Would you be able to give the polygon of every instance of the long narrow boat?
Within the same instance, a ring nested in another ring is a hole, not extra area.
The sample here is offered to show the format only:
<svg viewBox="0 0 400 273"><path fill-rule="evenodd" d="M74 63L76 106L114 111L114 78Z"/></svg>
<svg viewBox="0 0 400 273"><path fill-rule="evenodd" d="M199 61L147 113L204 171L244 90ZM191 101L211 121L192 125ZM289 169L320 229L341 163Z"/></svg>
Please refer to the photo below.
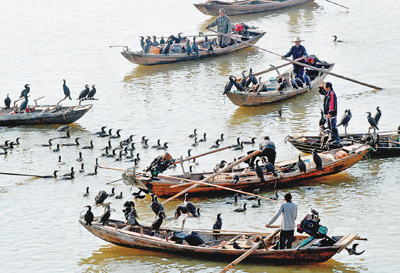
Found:
<svg viewBox="0 0 400 273"><path fill-rule="evenodd" d="M266 32L258 29L248 29L248 35L244 36L240 35L233 35L234 38L228 46L223 48L216 47L215 46L211 52L205 44L205 39L200 40L196 40L199 50L199 55L193 54L187 54L184 49L187 43L173 44L171 46L168 55L156 53L145 53L142 51L131 51L129 48L125 47L121 53L126 59L133 63L146 66L164 64L194 60L197 60L232 53L250 47L265 35ZM207 41L212 41L216 44L216 37ZM241 41L245 41L247 43L242 43Z"/></svg>
<svg viewBox="0 0 400 273"><path fill-rule="evenodd" d="M299 5L310 2L312 2L315 0L274 0L248 0L232 2L228 2L211 0L204 3L194 4L194 6L204 14L214 16L218 16L220 8L224 8L228 16L263 12L281 9Z"/></svg>
<svg viewBox="0 0 400 273"><path fill-rule="evenodd" d="M61 124L69 124L75 122L91 109L93 105L89 103L89 105L66 106L54 105L42 105L28 106L25 112L21 113L14 111L14 109L10 109L0 108L0 126L36 125Z"/></svg>
<svg viewBox="0 0 400 273"><path fill-rule="evenodd" d="M235 169L231 172L219 175L209 182L216 186L220 186L238 190L253 190L257 188L263 189L276 187L281 188L285 186L292 186L297 182L334 174L342 171L352 166L364 157L368 152L371 147L367 145L356 144L324 152L319 154L323 161L323 171L316 168L312 156L307 156L301 157L306 164L307 169L305 173L299 171L297 164L298 158L281 162L275 164L276 171L278 175L277 177L271 174L264 173L265 182L262 182L255 172L247 168L243 169ZM168 197L178 193L187 188L195 183L194 181L200 181L214 173L193 173L181 175L165 175L159 174L156 178L149 175L135 173L133 169L129 169L123 175L123 179L126 184L151 192L161 197ZM189 191L193 195L204 195L226 193L226 190L221 188L207 185L199 185ZM186 182L185 178L191 180Z"/></svg>
<svg viewBox="0 0 400 273"><path fill-rule="evenodd" d="M227 96L235 105L247 107L264 105L278 101L287 99L310 91L310 87L303 83L303 87L294 88L291 82L291 68L280 75L275 78L278 82L281 79L287 82L286 86L283 90L279 91L279 87L272 88L272 90L267 90L271 88L269 88L265 91L259 92L256 91L256 86L251 86L242 91L236 90L231 90L224 92ZM310 70L307 72L311 81L311 90L319 86L323 81L328 74L314 70ZM333 69L334 63L324 65L324 69L329 72ZM264 86L268 86L268 82L264 82Z"/></svg>
<svg viewBox="0 0 400 273"><path fill-rule="evenodd" d="M370 153L371 157L383 157L400 156L400 130L397 132L383 134L379 134L379 140L372 134L356 134L340 135L341 143L336 143L330 142L326 143L321 143L321 136L287 136L286 140L299 150L306 153L311 153L315 148L318 152L322 152L330 150L341 148L356 143L360 143L369 144L372 148Z"/></svg>
<svg viewBox="0 0 400 273"><path fill-rule="evenodd" d="M78 221L90 232L101 239L116 245L131 248L142 249L173 254L218 260L233 260L247 251L262 239L270 235L270 233L242 232L237 232L221 231L221 233L213 233L212 231L196 230L185 230L169 228L161 228L156 233L152 232L150 227L146 226L138 227L131 227L120 221L110 219L108 225L104 225L94 222L90 225L86 225L82 217ZM332 236L332 240L328 242L322 238L318 239L305 235L300 235L296 234L291 249L286 249L280 250L276 249L276 245L279 240L279 236L274 236L265 244L252 253L245 261L256 262L267 264L285 264L312 263L323 262L329 259L335 254L340 252L357 239L357 234L349 234L345 236ZM173 237L177 232L190 234L194 231L205 243L197 246L189 245L186 241L180 242L174 241ZM234 242L243 249L236 249L232 246ZM303 247L299 248L306 240L311 240Z"/></svg>

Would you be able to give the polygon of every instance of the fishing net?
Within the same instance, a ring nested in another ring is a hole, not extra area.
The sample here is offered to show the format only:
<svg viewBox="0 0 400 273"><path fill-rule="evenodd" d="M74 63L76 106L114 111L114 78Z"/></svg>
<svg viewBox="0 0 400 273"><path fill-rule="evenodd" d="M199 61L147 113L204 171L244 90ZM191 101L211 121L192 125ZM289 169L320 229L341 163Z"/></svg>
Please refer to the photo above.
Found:
<svg viewBox="0 0 400 273"><path fill-rule="evenodd" d="M122 178L124 183L129 186L134 186L136 184L135 173L136 168L134 167L130 168L129 168L122 174Z"/></svg>

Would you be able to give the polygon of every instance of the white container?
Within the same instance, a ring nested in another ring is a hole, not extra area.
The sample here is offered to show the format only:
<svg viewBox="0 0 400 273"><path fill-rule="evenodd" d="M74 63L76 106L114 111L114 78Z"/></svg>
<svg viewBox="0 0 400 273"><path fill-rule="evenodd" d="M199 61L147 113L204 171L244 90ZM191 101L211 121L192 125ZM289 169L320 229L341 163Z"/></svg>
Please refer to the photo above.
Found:
<svg viewBox="0 0 400 273"><path fill-rule="evenodd" d="M267 91L272 91L279 87L279 85L276 78L272 77L269 80L268 84L266 85L267 87Z"/></svg>

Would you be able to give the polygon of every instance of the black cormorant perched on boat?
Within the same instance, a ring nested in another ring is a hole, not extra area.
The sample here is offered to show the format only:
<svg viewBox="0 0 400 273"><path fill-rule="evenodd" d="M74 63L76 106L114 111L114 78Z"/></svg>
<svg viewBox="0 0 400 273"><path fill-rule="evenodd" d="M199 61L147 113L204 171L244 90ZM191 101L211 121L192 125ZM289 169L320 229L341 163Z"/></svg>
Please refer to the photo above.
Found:
<svg viewBox="0 0 400 273"><path fill-rule="evenodd" d="M95 135L107 134L106 133L105 128L108 126L102 126L100 131L96 132Z"/></svg>
<svg viewBox="0 0 400 273"><path fill-rule="evenodd" d="M265 166L266 172L267 174L271 173L275 176L273 177L278 177L278 175L273 164L267 161L263 156L262 161L264 164L264 168Z"/></svg>
<svg viewBox="0 0 400 273"><path fill-rule="evenodd" d="M67 80L63 79L63 90L65 97L64 99L68 97L71 101L72 99L70 95L70 90L66 85L66 81Z"/></svg>
<svg viewBox="0 0 400 273"><path fill-rule="evenodd" d="M252 141L243 141L243 144L255 144L255 141L256 137L252 137L251 140Z"/></svg>
<svg viewBox="0 0 400 273"><path fill-rule="evenodd" d="M162 54L166 55L165 56L169 55L170 47L173 42L172 40L169 40L166 45L163 49L161 53Z"/></svg>
<svg viewBox="0 0 400 273"><path fill-rule="evenodd" d="M337 42L344 42L341 40L337 40L337 36L335 35L331 36L334 37L334 40L332 41Z"/></svg>
<svg viewBox="0 0 400 273"><path fill-rule="evenodd" d="M28 101L27 92L24 97L25 99L21 105L20 107L20 111L19 111L20 113L25 110L28 104Z"/></svg>
<svg viewBox="0 0 400 273"><path fill-rule="evenodd" d="M159 215L160 212L162 212L164 217L166 217L165 212L165 210L162 204L158 201L157 196L158 195L151 194L152 199L151 202L151 207L156 216Z"/></svg>
<svg viewBox="0 0 400 273"><path fill-rule="evenodd" d="M252 207L253 208L257 208L261 207L261 199L257 199L257 204L253 204Z"/></svg>
<svg viewBox="0 0 400 273"><path fill-rule="evenodd" d="M25 89L21 91L20 98L25 97L30 91L30 84L25 84Z"/></svg>
<svg viewBox="0 0 400 273"><path fill-rule="evenodd" d="M194 129L194 130L193 134L190 134L189 137L192 138L198 137L197 136L197 129Z"/></svg>
<svg viewBox="0 0 400 273"><path fill-rule="evenodd" d="M108 196L108 194L103 190L101 191L96 195L95 200L96 205L98 205L104 202Z"/></svg>
<svg viewBox="0 0 400 273"><path fill-rule="evenodd" d="M243 212L247 210L246 208L247 204L248 203L244 203L243 208L238 208L233 211L236 212Z"/></svg>
<svg viewBox="0 0 400 273"><path fill-rule="evenodd" d="M343 115L341 120L339 124L336 126L340 126L342 125L345 129L345 133L347 136L347 129L349 122L352 117L352 115L350 109L346 109L344 115Z"/></svg>
<svg viewBox="0 0 400 273"><path fill-rule="evenodd" d="M153 36L153 46L158 46L159 44L156 39L156 36Z"/></svg>
<svg viewBox="0 0 400 273"><path fill-rule="evenodd" d="M145 46L144 36L143 38L143 36L139 36L141 37L140 44L142 49L144 50Z"/></svg>
<svg viewBox="0 0 400 273"><path fill-rule="evenodd" d="M213 229L213 233L220 233L220 231L222 228L222 224L221 213L218 213L217 216L217 218L215 222L214 221Z"/></svg>
<svg viewBox="0 0 400 273"><path fill-rule="evenodd" d="M143 51L144 49L144 53L149 53L150 51L151 46L152 44L149 36L146 40L146 41Z"/></svg>
<svg viewBox="0 0 400 273"><path fill-rule="evenodd" d="M151 230L154 231L158 231L162 224L165 216L164 215L162 211L161 211L157 214L158 218L151 224Z"/></svg>
<svg viewBox="0 0 400 273"><path fill-rule="evenodd" d="M183 34L182 32L178 33L177 37L178 36L179 37L175 38L175 43L179 43L177 44L181 43L182 39L181 34Z"/></svg>
<svg viewBox="0 0 400 273"><path fill-rule="evenodd" d="M241 248L235 240L232 245L234 249L242 249L242 246Z"/></svg>
<svg viewBox="0 0 400 273"><path fill-rule="evenodd" d="M256 165L255 169L257 176L258 177L259 177L262 183L265 183L264 175L263 171L259 165L258 166L259 160L256 160Z"/></svg>
<svg viewBox="0 0 400 273"><path fill-rule="evenodd" d="M160 43L162 45L166 43L163 36L161 36Z"/></svg>
<svg viewBox="0 0 400 273"><path fill-rule="evenodd" d="M326 120L324 116L323 110L321 108L320 112L321 110L321 117L319 121L319 126L324 126L326 124Z"/></svg>
<svg viewBox="0 0 400 273"><path fill-rule="evenodd" d="M94 220L94 216L91 210L91 206L89 205L85 207L89 208L88 209L84 216L85 224L86 225L92 225L92 223Z"/></svg>
<svg viewBox="0 0 400 273"><path fill-rule="evenodd" d="M9 94L7 94L7 96L4 101L6 108L4 109L9 109L11 105L11 99L9 98Z"/></svg>
<svg viewBox="0 0 400 273"><path fill-rule="evenodd" d="M94 147L92 139L90 142L90 146L85 146L81 148L83 149L93 149Z"/></svg>
<svg viewBox="0 0 400 273"><path fill-rule="evenodd" d="M303 160L302 161L300 154L298 158L298 163L299 171L305 173L306 173L306 166Z"/></svg>
<svg viewBox="0 0 400 273"><path fill-rule="evenodd" d="M89 187L86 187L86 191L84 195L83 193L83 197L88 197L90 195L89 191Z"/></svg>
<svg viewBox="0 0 400 273"><path fill-rule="evenodd" d="M316 164L316 168L319 170L320 170L324 171L323 166L322 160L320 156L318 154L316 150L314 149L312 153L314 162Z"/></svg>
<svg viewBox="0 0 400 273"><path fill-rule="evenodd" d="M186 55L191 55L192 53L192 47L190 45L190 41L188 40L186 44L186 47L184 48L186 53L188 54Z"/></svg>
<svg viewBox="0 0 400 273"><path fill-rule="evenodd" d="M199 216L197 212L198 212L198 210L194 204L187 200L188 193L186 193L184 199L184 206L186 206L188 210L189 213L192 214L193 217L197 217Z"/></svg>
<svg viewBox="0 0 400 273"><path fill-rule="evenodd" d="M378 128L376 123L374 119L371 115L371 112L367 112L368 115L367 118L370 125L368 132L369 133L371 128L374 129L374 133L377 129L378 130L380 129Z"/></svg>
<svg viewBox="0 0 400 273"><path fill-rule="evenodd" d="M199 50L198 46L196 42L196 37L193 37L193 42L192 46L193 54L193 56L195 52L197 58L198 56L199 58Z"/></svg>
<svg viewBox="0 0 400 273"><path fill-rule="evenodd" d="M92 176L97 175L97 170L98 166L96 165L93 173L89 173L85 175L87 176Z"/></svg>
<svg viewBox="0 0 400 273"><path fill-rule="evenodd" d="M86 84L85 87L85 89L80 92L78 99L81 100L85 99L89 93L90 89L89 90L89 85Z"/></svg>
<svg viewBox="0 0 400 273"><path fill-rule="evenodd" d="M87 96L88 99L93 99L93 98L97 91L94 84L93 86L92 84L92 88L89 92Z"/></svg>
<svg viewBox="0 0 400 273"><path fill-rule="evenodd" d="M105 206L104 214L101 217L99 222L103 224L104 226L107 222L108 224L108 221L111 215L110 203L106 203Z"/></svg>
<svg viewBox="0 0 400 273"><path fill-rule="evenodd" d="M210 147L211 149L218 148L219 148L220 144L219 145L220 139L219 139L217 140L216 140L215 144Z"/></svg>
<svg viewBox="0 0 400 273"><path fill-rule="evenodd" d="M381 117L382 113L379 106L376 108L377 112L374 117L375 118L373 118L377 126Z"/></svg>

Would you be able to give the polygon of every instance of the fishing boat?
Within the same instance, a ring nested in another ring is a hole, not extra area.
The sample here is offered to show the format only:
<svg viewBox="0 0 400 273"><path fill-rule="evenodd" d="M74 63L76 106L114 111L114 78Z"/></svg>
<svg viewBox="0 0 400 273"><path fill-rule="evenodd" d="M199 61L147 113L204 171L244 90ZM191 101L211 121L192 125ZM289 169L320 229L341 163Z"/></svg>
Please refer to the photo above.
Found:
<svg viewBox="0 0 400 273"><path fill-rule="evenodd" d="M370 153L371 157L383 157L400 156L400 131L380 134L374 136L374 134L356 134L340 135L340 142L338 143L324 141L321 136L287 136L286 140L299 150L305 153L311 153L314 149L320 152L341 148L356 143L361 143L370 145L372 148Z"/></svg>
<svg viewBox="0 0 400 273"><path fill-rule="evenodd" d="M79 217L79 222L91 233L99 238L116 245L129 248L149 250L171 254L181 255L185 257L190 256L218 260L232 260L249 251L249 249L258 244L261 245L245 260L247 261L268 264L298 264L323 262L345 249L355 240L359 239L358 234L350 234L343 236L334 236L330 237L324 236L312 236L296 234L291 249L285 249L281 250L277 249L277 244L279 240L277 233L226 231L221 230L220 233L215 233L211 230L194 230L167 228L161 228L157 231L153 232L149 226L130 226L121 221L110 219L105 226L95 221L90 225L86 225L83 217ZM241 247L241 249L234 248L233 245ZM193 237L195 240L188 240Z"/></svg>
<svg viewBox="0 0 400 273"><path fill-rule="evenodd" d="M267 33L258 29L253 29L249 28L246 35L232 34L233 39L230 41L229 45L223 48L214 46L211 51L209 45L212 44L217 45L217 37L210 39L206 42L205 36L195 40L199 50L198 55L193 52L189 54L185 52L186 42L171 44L168 54L161 54L163 45L151 48L154 49L148 53L144 53L143 51L132 51L126 46L121 53L126 59L133 63L146 66L164 64L194 60L197 60L232 53L252 46ZM190 46L194 45L191 41ZM247 43L242 43L241 41L245 41Z"/></svg>
<svg viewBox="0 0 400 273"><path fill-rule="evenodd" d="M341 148L323 152L319 154L323 162L323 170L317 169L313 160L312 155L301 157L307 168L306 173L300 172L297 166L298 158L280 162L275 164L277 177L270 173L268 175L264 169L264 182L257 176L256 172L247 168L232 169L232 172L224 172L217 175L211 172L199 173L187 173L180 175L171 175L159 174L156 178L145 172L138 172L133 168L126 171L123 175L123 180L125 184L139 188L147 192L150 191L160 197L169 197L185 190L197 183L200 183L210 176L214 177L207 183L199 184L188 191L192 195L205 195L226 193L230 189L239 189L251 191L258 188L262 189L271 188L282 188L286 186L292 186L297 182L321 177L338 173L352 166L364 157L370 149L370 145L354 144L355 145L345 146Z"/></svg>
<svg viewBox="0 0 400 273"><path fill-rule="evenodd" d="M259 88L260 84L258 80L256 85L245 87L244 86L242 91L239 89L233 90L231 89L224 92L234 105L247 107L264 105L278 101L288 99L305 93L317 88L323 81L326 77L327 73L315 70L307 69L306 70L310 80L311 89L306 83L301 83L303 86L293 84L294 79L292 73L292 68L275 77L271 77L268 81L262 82L263 87ZM335 64L333 63L325 63L322 65L318 65L317 68L323 67L323 70L330 72ZM284 88L280 88L282 84L284 84ZM282 81L283 83L279 84L277 83Z"/></svg>
<svg viewBox="0 0 400 273"><path fill-rule="evenodd" d="M79 119L93 107L92 103L87 105L68 106L54 105L41 105L27 106L24 112L20 113L14 108L5 109L7 108L0 108L0 126L8 126L31 125L65 124L69 124L74 122Z"/></svg>
<svg viewBox="0 0 400 273"><path fill-rule="evenodd" d="M299 5L310 2L312 2L315 0L249 0L230 2L220 1L216 0L212 0L205 3L193 4L196 8L206 15L217 16L219 15L219 11L221 8L225 9L227 15L231 16L236 15L248 14L253 13L263 12L281 9Z"/></svg>

